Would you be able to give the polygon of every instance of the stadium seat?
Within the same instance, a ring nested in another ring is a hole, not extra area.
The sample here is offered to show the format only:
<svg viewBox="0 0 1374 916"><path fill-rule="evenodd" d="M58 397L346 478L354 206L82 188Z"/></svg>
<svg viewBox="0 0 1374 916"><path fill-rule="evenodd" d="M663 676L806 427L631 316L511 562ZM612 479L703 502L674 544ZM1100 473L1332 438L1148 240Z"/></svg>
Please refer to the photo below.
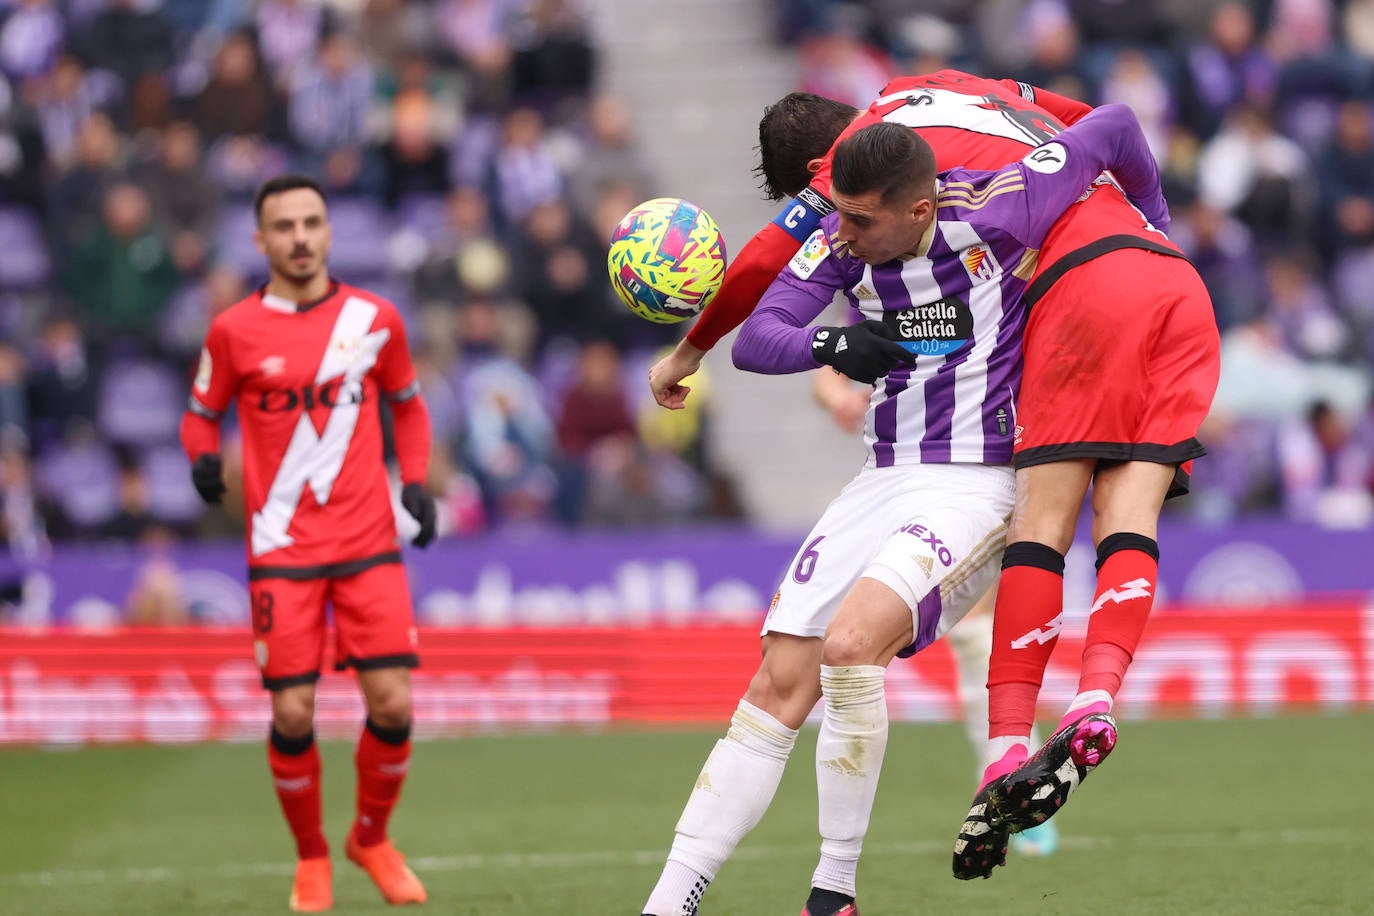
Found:
<svg viewBox="0 0 1374 916"><path fill-rule="evenodd" d="M45 235L41 224L33 213L25 209L14 207L0 208L0 288L27 288L39 286L50 277L52 265L45 244Z"/></svg>
<svg viewBox="0 0 1374 916"><path fill-rule="evenodd" d="M148 449L143 455L141 465L145 477L149 482L149 508L154 517L167 522L187 522L198 518L203 510L203 506L191 482L189 465L183 450L178 445L164 445Z"/></svg>
<svg viewBox="0 0 1374 916"><path fill-rule="evenodd" d="M70 445L60 445L43 455L34 464L40 491L59 506L67 517L78 527L93 527L111 518L118 508L119 468L112 449L104 442L92 440Z"/></svg>
<svg viewBox="0 0 1374 916"><path fill-rule="evenodd" d="M113 442L135 444L167 443L176 441L187 385L169 366L151 361L127 361L112 363L104 372L97 409L97 425L103 435Z"/></svg>

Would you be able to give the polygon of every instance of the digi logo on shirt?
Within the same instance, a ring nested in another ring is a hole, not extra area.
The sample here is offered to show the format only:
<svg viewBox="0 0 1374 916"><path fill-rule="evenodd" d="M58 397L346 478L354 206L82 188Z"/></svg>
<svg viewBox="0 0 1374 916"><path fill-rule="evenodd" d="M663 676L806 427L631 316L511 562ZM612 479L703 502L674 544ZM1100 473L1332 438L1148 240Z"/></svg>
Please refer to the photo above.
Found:
<svg viewBox="0 0 1374 916"><path fill-rule="evenodd" d="M972 337L974 320L971 310L966 303L954 296L947 296L935 302L906 309L885 311L881 320L892 332L897 343L915 355L936 356L949 354L965 346Z"/></svg>

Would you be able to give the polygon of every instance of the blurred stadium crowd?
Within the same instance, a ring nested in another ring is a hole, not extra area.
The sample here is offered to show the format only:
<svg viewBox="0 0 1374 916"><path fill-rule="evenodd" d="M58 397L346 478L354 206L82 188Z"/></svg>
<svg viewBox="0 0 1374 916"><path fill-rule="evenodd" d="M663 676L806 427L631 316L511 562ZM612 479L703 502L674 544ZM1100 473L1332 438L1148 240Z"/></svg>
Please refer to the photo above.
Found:
<svg viewBox="0 0 1374 916"><path fill-rule="evenodd" d="M316 174L329 192L337 275L394 300L404 315L437 435L431 485L444 496L444 529L455 533L534 518L593 524L648 523L736 511L700 456L700 414L668 417L644 404L646 363L674 332L633 318L614 298L605 277L605 242L617 220L652 191L649 172L631 141L628 111L618 99L593 93L599 54L584 10L568 0L160 0L0 0L0 394L6 530L21 553L45 538L162 540L233 529L239 500L231 491L224 511L202 513L175 438L189 376L210 318L264 281L264 261L254 247L251 196L260 180L289 168ZM231 445L228 478L238 477Z"/></svg>
<svg viewBox="0 0 1374 916"><path fill-rule="evenodd" d="M190 372L209 319L265 279L252 237L251 191L260 180L290 167L317 175L329 191L339 277L390 298L402 309L437 433L432 483L449 533L532 521L601 526L740 516L730 480L709 465L701 386L690 411L662 412L649 402L644 368L676 332L639 321L617 304L604 277L605 243L615 222L636 202L661 193L620 100L597 92L598 47L587 4L572 0L0 0L0 496L7 542L21 556L61 539L166 540L235 530L234 454L226 510L202 512L175 437ZM778 40L797 48L803 88L865 106L890 75L952 66L1028 82L1095 103L1127 102L1141 119L1163 166L1178 239L1208 282L1224 335L1225 371L1188 511L1212 518L1280 507L1292 517L1355 525L1370 518L1374 424L1367 405L1374 348L1374 0L1274 0L1255 4L1033 0L831 3L824 0L777 0Z"/></svg>

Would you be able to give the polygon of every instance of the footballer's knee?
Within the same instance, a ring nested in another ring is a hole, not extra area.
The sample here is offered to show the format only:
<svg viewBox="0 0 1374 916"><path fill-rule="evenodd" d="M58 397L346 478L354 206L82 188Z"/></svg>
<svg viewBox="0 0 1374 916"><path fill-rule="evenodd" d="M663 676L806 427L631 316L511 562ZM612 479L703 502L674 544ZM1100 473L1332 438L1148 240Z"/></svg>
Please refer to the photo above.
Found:
<svg viewBox="0 0 1374 916"><path fill-rule="evenodd" d="M288 738L303 738L313 730L313 720L315 708L315 694L313 685L304 685L276 691L272 695L273 717L273 727L281 735Z"/></svg>
<svg viewBox="0 0 1374 916"><path fill-rule="evenodd" d="M364 693L369 720L378 726L387 729L402 729L411 722L411 695L408 669L385 669L375 671L359 672L359 679Z"/></svg>
<svg viewBox="0 0 1374 916"><path fill-rule="evenodd" d="M763 659L744 696L745 700L768 713L791 728L799 727L820 698L819 670L821 639L771 633L763 637Z"/></svg>

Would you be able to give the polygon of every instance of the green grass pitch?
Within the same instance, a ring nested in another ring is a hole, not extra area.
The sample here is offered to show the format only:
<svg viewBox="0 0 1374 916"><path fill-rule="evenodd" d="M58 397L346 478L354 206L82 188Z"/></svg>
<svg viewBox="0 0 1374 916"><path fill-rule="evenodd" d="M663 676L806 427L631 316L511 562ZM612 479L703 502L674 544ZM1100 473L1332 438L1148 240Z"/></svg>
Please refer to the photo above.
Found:
<svg viewBox="0 0 1374 916"><path fill-rule="evenodd" d="M1323 914L1374 913L1374 715L1363 716L1124 723L1120 747L1059 817L1063 848L1048 859L1013 858L988 881L961 883L950 877L950 847L970 795L973 763L956 725L895 726L858 883L863 914ZM721 730L481 737L419 744L392 834L430 890L427 912L484 916L640 913L698 769ZM0 914L188 914L286 913L292 850L269 784L262 745L0 752ZM814 730L806 730L763 825L746 839L705 897L703 916L793 916L802 908L815 858ZM336 913L389 913L366 878L341 857L354 788L350 746L325 745L326 824L335 855Z"/></svg>

